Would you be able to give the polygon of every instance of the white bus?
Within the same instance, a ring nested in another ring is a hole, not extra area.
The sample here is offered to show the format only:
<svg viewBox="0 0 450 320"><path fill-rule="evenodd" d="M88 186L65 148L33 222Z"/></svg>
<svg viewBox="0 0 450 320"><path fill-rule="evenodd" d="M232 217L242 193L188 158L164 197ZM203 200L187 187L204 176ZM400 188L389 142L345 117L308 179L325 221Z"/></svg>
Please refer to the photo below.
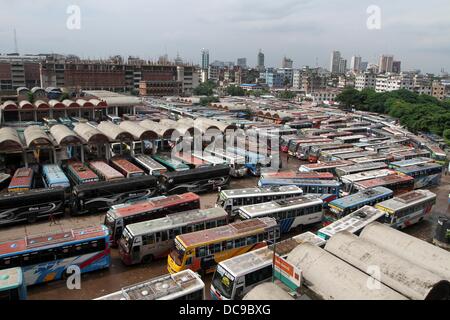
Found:
<svg viewBox="0 0 450 320"><path fill-rule="evenodd" d="M437 196L430 191L424 189L420 190L416 190L379 203L374 207L386 213L385 222L392 226L394 228L401 229L410 226L423 220L427 215L431 214L432 208L436 203Z"/></svg>
<svg viewBox="0 0 450 320"><path fill-rule="evenodd" d="M303 195L302 189L296 186L274 186L272 187L251 188L224 190L220 192L217 199L216 205L225 209L229 214L233 216L237 214L239 207L249 205L291 198L298 197Z"/></svg>
<svg viewBox="0 0 450 320"><path fill-rule="evenodd" d="M140 154L142 155L135 155L134 158L137 163L148 172L149 175L158 176L159 176L168 171L168 169L158 162L149 156L148 155L144 155Z"/></svg>
<svg viewBox="0 0 450 320"><path fill-rule="evenodd" d="M210 289L211 298L215 300L235 300L242 299L247 293L260 284L268 281L272 278L273 270L273 246L266 247L237 256L219 263L213 277ZM320 247L324 246L326 241L310 232L307 232L300 235L278 243L275 246L276 253L285 259L291 251L301 244L307 242Z"/></svg>
<svg viewBox="0 0 450 320"><path fill-rule="evenodd" d="M230 166L231 170L230 171L230 175L234 177L243 177L247 175L248 170L245 166L246 160L245 162L245 157L232 153L226 151L222 149L216 148L208 148L204 150L206 154L210 154L213 156L224 159L226 163Z"/></svg>
<svg viewBox="0 0 450 320"><path fill-rule="evenodd" d="M204 290L205 286L199 275L188 269L175 274L169 274L126 287L114 293L95 299L96 300L198 300L205 300L205 295Z"/></svg>
<svg viewBox="0 0 450 320"><path fill-rule="evenodd" d="M148 263L156 259L166 257L174 247L174 240L177 235L183 234L219 227L228 224L228 214L221 208L213 208L211 209L186 211L169 215L163 218L131 224L126 226L119 241L119 254L122 260L125 265L132 265L142 263Z"/></svg>
<svg viewBox="0 0 450 320"><path fill-rule="evenodd" d="M343 183L343 189L346 194L351 193L354 185L357 182L383 177L395 174L395 171L388 169L382 169L380 170L374 170L343 176L340 178L342 183Z"/></svg>
<svg viewBox="0 0 450 320"><path fill-rule="evenodd" d="M205 162L210 164L213 166L221 165L225 165L226 163L227 162L223 159L219 157L206 154L204 154L201 152L195 152L191 155L194 157L204 161Z"/></svg>
<svg viewBox="0 0 450 320"><path fill-rule="evenodd" d="M389 166L385 163L377 162L372 163L371 161L370 163L356 164L344 167L336 168L336 175L340 178L347 175L350 175L362 172L385 169Z"/></svg>
<svg viewBox="0 0 450 320"><path fill-rule="evenodd" d="M382 211L370 206L365 206L360 209L342 218L323 228L318 231L318 236L327 241L334 235L339 232L343 231L347 231L357 235L364 227L373 222L381 219L385 216L385 212Z"/></svg>
<svg viewBox="0 0 450 320"><path fill-rule="evenodd" d="M275 201L247 206L239 207L239 217L244 220L248 220L257 218L268 217L275 218L280 226L280 231L283 233L287 233L294 228L302 228L305 226L320 223L323 217L323 200L316 195L307 194L297 198Z"/></svg>

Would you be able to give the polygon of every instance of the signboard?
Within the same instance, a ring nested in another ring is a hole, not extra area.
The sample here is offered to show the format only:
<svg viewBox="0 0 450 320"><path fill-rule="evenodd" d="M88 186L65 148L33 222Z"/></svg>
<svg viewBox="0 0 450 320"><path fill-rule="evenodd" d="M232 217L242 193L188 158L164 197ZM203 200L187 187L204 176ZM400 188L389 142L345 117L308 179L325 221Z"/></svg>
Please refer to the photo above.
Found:
<svg viewBox="0 0 450 320"><path fill-rule="evenodd" d="M274 277L278 279L292 290L295 291L300 288L302 279L301 272L298 268L294 266L278 255L276 253L274 261Z"/></svg>

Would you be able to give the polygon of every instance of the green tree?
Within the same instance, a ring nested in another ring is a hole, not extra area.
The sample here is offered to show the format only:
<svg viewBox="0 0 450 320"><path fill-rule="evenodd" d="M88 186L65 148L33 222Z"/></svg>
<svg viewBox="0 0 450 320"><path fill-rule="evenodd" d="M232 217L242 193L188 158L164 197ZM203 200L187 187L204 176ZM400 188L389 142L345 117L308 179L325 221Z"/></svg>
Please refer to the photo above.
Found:
<svg viewBox="0 0 450 320"><path fill-rule="evenodd" d="M28 92L27 94L27 98L28 102L33 103L35 102L35 98L33 93L32 92Z"/></svg>
<svg viewBox="0 0 450 320"><path fill-rule="evenodd" d="M231 96L245 96L245 90L242 88L238 86L234 85L231 85L226 88L226 90L227 94Z"/></svg>
<svg viewBox="0 0 450 320"><path fill-rule="evenodd" d="M286 91L281 91L277 93L277 97L280 99L290 100L294 99L297 95L296 93L291 91L285 90Z"/></svg>
<svg viewBox="0 0 450 320"><path fill-rule="evenodd" d="M214 82L210 81L205 81L207 82L202 83L194 89L194 94L198 96L212 96L214 93L214 89L216 88L216 84Z"/></svg>

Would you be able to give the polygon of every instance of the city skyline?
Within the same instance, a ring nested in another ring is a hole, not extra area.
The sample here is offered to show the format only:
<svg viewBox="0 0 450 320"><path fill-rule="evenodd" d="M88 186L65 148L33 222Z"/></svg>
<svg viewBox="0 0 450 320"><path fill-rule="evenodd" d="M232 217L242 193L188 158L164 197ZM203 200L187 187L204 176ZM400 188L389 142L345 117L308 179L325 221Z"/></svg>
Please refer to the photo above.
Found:
<svg viewBox="0 0 450 320"><path fill-rule="evenodd" d="M366 23L368 16L367 11L370 1L361 1L356 5L347 0L333 2L304 0L300 1L284 0L276 2L241 1L229 0L225 4L207 3L202 7L196 2L196 10L192 10L194 4L188 1L176 4L178 14L174 14L175 19L166 20L163 14L153 14L175 8L175 1L171 0L164 3L135 0L133 6L119 1L98 1L94 3L83 0L73 2L44 0L37 3L22 0L14 1L0 0L0 4L7 5L8 10L1 11L0 40L2 44L2 53L14 52L14 29L17 30L19 53L48 53L75 54L83 58L105 58L112 55L139 56L145 59L154 59L166 53L173 59L178 51L184 61L200 64L200 49L209 48L210 60L235 61L240 57L246 57L248 66L256 66L258 49L262 48L265 55L265 65L277 67L284 54L294 60L295 67L317 65L328 68L330 52L338 49L348 61L355 54L372 63L377 63L381 54L391 54L401 59L403 70L420 69L424 72L439 73L442 68L449 70L450 64L448 60L450 25L445 13L450 4L441 0L431 0L425 4L417 1L398 1L394 3L382 0L378 4L381 9L381 30L367 30ZM79 5L81 12L81 30L70 30L66 28L67 8L71 4ZM416 12L421 12L423 20L416 17ZM129 37L134 31L140 37ZM117 23L119 15L123 22ZM335 19L338 11L340 19Z"/></svg>

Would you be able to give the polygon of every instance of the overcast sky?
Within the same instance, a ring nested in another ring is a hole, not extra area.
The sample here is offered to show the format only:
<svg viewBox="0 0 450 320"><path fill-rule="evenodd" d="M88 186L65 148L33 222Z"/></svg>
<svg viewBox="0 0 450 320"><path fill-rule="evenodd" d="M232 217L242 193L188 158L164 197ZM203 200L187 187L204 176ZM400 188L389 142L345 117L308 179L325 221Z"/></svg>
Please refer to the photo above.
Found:
<svg viewBox="0 0 450 320"><path fill-rule="evenodd" d="M392 54L403 63L403 69L420 69L424 72L438 72L443 68L450 72L450 1L444 0L274 0L95 0L0 0L0 53L14 52L13 28L17 29L19 53L50 53L74 54L87 58L96 58L119 54L124 56L137 55L147 59L152 59L166 53L172 58L179 52L185 61L200 63L200 51L203 47L210 49L210 60L235 61L239 57L246 57L250 66L255 65L257 52L261 47L266 57L266 66L279 66L284 55L293 59L295 68L307 65L314 66L317 59L320 66L329 67L331 50L340 50L349 61L352 55L361 55L364 61L377 62L380 54ZM68 5L78 5L81 10L81 30L70 30L65 26L69 16L66 12ZM366 23L369 15L366 11L370 5L378 5L381 9L381 30L368 30Z"/></svg>

